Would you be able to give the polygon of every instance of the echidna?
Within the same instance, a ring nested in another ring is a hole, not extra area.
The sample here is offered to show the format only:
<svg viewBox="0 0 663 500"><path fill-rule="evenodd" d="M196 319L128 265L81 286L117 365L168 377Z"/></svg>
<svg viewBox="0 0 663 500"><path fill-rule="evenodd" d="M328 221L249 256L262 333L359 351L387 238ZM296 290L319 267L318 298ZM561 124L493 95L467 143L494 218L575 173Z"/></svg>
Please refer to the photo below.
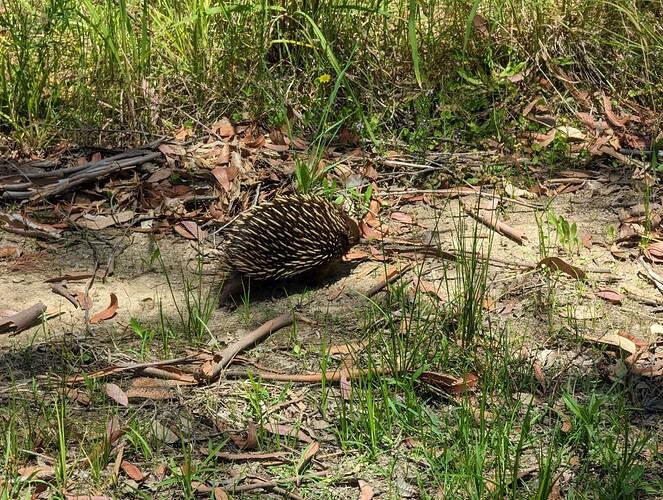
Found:
<svg viewBox="0 0 663 500"><path fill-rule="evenodd" d="M341 207L320 196L304 195L285 195L260 204L241 214L232 226L222 247L223 265L229 271L220 298L221 305L242 291L243 279L274 282L304 275L310 279L319 280L329 267L349 251L359 241L359 230L356 222L349 217Z"/></svg>

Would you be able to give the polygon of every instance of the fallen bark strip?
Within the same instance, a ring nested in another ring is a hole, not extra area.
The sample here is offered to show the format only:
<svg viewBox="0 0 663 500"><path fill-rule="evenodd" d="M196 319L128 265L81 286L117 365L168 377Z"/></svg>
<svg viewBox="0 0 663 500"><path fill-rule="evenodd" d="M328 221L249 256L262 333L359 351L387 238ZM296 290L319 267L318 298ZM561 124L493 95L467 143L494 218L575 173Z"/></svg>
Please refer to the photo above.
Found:
<svg viewBox="0 0 663 500"><path fill-rule="evenodd" d="M479 214L475 212L468 206L464 203L462 203L465 213L469 215L489 228L510 239L521 245L522 245L527 238L522 231L511 227L497 220L497 217L492 214L490 215Z"/></svg>
<svg viewBox="0 0 663 500"><path fill-rule="evenodd" d="M149 161L162 157L161 152L153 152L142 156L130 158L125 160L116 161L107 166L81 172L65 180L60 182L54 187L50 189L47 187L42 190L38 190L36 194L31 192L30 196L32 199L47 198L61 194L70 190L80 185L109 175L115 172L125 168L138 166Z"/></svg>
<svg viewBox="0 0 663 500"><path fill-rule="evenodd" d="M9 333L14 335L38 323L41 316L48 308L43 303L39 302L29 308L8 317L0 319L0 334Z"/></svg>

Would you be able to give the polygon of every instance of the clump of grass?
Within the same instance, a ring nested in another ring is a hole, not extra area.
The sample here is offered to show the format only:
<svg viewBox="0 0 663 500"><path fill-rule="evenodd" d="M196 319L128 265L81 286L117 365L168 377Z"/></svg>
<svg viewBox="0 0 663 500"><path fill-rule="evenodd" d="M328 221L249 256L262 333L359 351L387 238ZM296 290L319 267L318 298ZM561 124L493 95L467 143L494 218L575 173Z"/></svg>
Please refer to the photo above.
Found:
<svg viewBox="0 0 663 500"><path fill-rule="evenodd" d="M368 140L400 138L413 147L424 151L457 130L467 134L508 139L519 118L510 112L539 76L549 81L560 95L607 89L613 99L628 98L655 110L662 106L657 86L663 70L659 55L663 48L660 9L652 2L636 5L627 1L584 0L572 3L529 0L517 5L507 0L495 0L487 3L388 1L361 5L341 0L327 2L291 1L279 4L245 1L211 6L197 1L150 0L33 2L10 0L0 16L0 115L5 123L3 130L25 144L41 145L64 127L97 127L168 131L185 124L200 130L220 116L256 119L279 127L286 124L302 135L319 138L313 143L313 153L347 127ZM574 98L561 100L572 112L578 106ZM288 108L296 110L300 118L289 118ZM629 95L618 94L625 87Z"/></svg>

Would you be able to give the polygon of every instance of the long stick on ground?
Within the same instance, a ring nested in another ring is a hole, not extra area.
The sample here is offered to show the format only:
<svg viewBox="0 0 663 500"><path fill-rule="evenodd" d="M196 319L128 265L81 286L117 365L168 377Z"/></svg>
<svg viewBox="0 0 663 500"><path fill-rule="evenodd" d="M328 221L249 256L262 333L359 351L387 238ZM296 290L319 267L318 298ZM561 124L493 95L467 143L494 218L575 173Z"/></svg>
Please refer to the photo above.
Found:
<svg viewBox="0 0 663 500"><path fill-rule="evenodd" d="M219 355L221 359L213 366L211 373L201 375L208 380L213 380L217 379L220 373L225 367L229 365L235 356L244 350L257 344L267 338L274 332L291 324L294 322L295 316L293 312L287 312L267 322L260 327L233 344L224 349Z"/></svg>

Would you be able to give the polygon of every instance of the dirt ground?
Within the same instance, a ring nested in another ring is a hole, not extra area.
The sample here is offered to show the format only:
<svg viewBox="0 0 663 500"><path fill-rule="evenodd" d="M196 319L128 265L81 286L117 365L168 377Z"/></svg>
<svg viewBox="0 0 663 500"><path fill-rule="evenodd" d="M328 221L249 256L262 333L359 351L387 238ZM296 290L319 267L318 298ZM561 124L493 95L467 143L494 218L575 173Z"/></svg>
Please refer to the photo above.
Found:
<svg viewBox="0 0 663 500"><path fill-rule="evenodd" d="M101 275L114 253L112 274L95 280L89 292L94 302L91 314L106 307L111 293L118 295L119 308L112 320L93 327L98 333L125 326L133 317L148 324L158 321L159 303L165 316L177 316L173 295L182 294L182 275L190 277L196 272L198 250L194 244L174 234L157 241L145 233L126 233L117 229L105 229L86 242L75 234L65 242L50 243L43 249L36 248L35 241L0 231L0 246L17 246L24 252L20 258L1 260L0 296L3 310L21 310L37 302L43 302L49 315L58 314L48 321L47 336L43 339L44 329L41 325L14 336L0 336L0 346L4 349L64 335L86 335L83 312L62 297L52 292L49 280L59 276L92 273L97 258ZM638 302L626 300L619 307L591 295L591 291L610 286L653 300L661 300L653 285L640 277L641 266L635 259L639 252L629 249L629 258L620 261L610 252L611 231L617 231L628 210L643 200L637 186L625 186L609 198L589 189L548 199L541 198L535 203L577 225L578 240L591 235L591 249L580 244L577 255L567 255L544 211L539 210L547 255L557 256L589 273L587 296L579 299L572 281L560 277L561 291L568 286L571 305L590 305L594 310L592 319L597 330L625 332L642 341L651 341L650 325L657 322L657 316ZM462 211L457 200L440 200L434 208L425 203L410 203L394 209L412 216L412 223L401 223L386 218L384 222L389 228L388 242L397 236L399 242L410 240L413 246L399 245L404 250L422 246L427 235L436 231L441 251L454 251L458 244L459 221L465 224L466 248L471 248L471 235L476 222ZM499 217L501 221L521 231L526 239L521 245L480 225L480 246L485 254L489 246L491 258L516 265L537 263L542 257L536 210L530 207L511 204ZM309 312L330 307L336 310L354 309L358 293L364 292L377 282L384 265L368 258L345 264L339 279L327 281L307 299ZM508 299L516 299L518 311L506 316L526 322L534 320L525 301L536 281L521 269L496 262L490 266L491 283L488 294L499 305ZM221 344L236 336L238 313L221 308L213 314L210 330ZM287 298L277 292L272 300L260 300L249 307L254 323L286 308ZM204 260L205 281L211 283L217 270L213 256ZM88 279L70 283L69 288L84 290ZM432 275L423 277L440 286L440 273L433 270ZM383 248L380 241L358 247L368 253L369 248ZM433 267L442 260L428 257L424 266ZM157 247L164 262L151 261ZM519 287L519 283L528 279L533 283ZM401 261L411 261L411 251ZM208 251L215 245L210 241ZM536 323L530 329L536 331Z"/></svg>

